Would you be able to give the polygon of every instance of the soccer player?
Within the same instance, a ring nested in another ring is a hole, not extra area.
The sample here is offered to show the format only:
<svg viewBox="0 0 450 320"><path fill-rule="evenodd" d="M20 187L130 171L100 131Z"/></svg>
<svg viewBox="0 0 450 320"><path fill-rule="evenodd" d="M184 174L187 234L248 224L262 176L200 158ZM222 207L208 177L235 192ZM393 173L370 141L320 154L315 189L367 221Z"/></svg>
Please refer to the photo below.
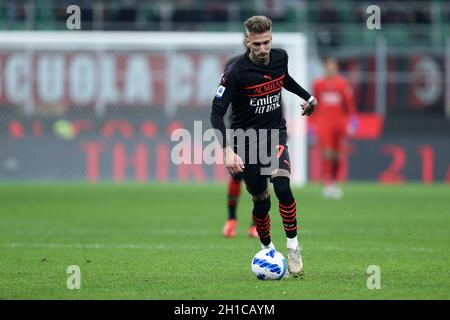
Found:
<svg viewBox="0 0 450 320"><path fill-rule="evenodd" d="M256 226L262 248L276 248L271 241L269 212L271 205L268 183L268 177L274 186L274 191L279 203L279 208L287 240L288 272L294 276L301 276L303 272L303 263L297 236L296 202L290 187L290 163L287 142L286 121L282 113L281 91L283 87L287 90L296 94L306 101L301 106L303 115L310 115L317 104L316 99L299 85L288 73L288 56L285 50L272 48L272 21L264 16L252 16L245 23L245 30L247 51L232 63L223 75L212 104L211 122L223 147L225 164L230 174L234 175L241 172L248 192L253 196L253 207L252 216ZM239 139L237 145L228 139L223 118L231 102L232 106L231 129L237 132L257 132L256 142L250 136L250 141ZM276 157L276 161L271 161L267 175L267 165L260 156L259 151L262 149L270 150ZM272 137L264 136L261 129L278 132L278 143L273 146ZM250 157L258 156L256 163ZM255 153L255 144L258 149Z"/></svg>
<svg viewBox="0 0 450 320"><path fill-rule="evenodd" d="M314 81L313 86L313 95L319 100L317 112L311 118L311 122L315 124L316 128L319 146L322 154L322 175L324 183L323 194L324 198L336 199L340 199L344 196L342 190L337 183L340 166L339 160L344 143L349 134L353 134L356 131L358 124L355 102L352 88L345 78L339 74L337 61L334 58L328 57L324 59L325 76Z"/></svg>
<svg viewBox="0 0 450 320"><path fill-rule="evenodd" d="M228 217L226 221L222 231L224 236L228 238L232 238L236 236L237 223L237 219L236 212L237 206L241 192L242 174L236 174L235 176L231 175L228 183L227 194L227 201ZM253 220L248 230L248 237L258 238L259 237ZM225 71L233 62L239 58L239 55L230 59L227 63L225 67Z"/></svg>

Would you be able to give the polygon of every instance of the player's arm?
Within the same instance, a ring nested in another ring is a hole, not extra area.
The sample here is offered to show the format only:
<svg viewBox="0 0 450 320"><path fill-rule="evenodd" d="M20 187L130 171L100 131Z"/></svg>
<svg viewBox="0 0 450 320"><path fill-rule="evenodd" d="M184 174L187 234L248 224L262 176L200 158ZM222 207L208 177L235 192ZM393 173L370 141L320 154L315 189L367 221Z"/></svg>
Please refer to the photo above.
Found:
<svg viewBox="0 0 450 320"><path fill-rule="evenodd" d="M227 140L225 123L223 118L228 108L236 89L235 81L232 72L225 72L212 103L211 120L212 127L216 130L216 135L223 149L225 164L231 174L235 174L242 171L244 167L242 160L238 155L234 153L231 143Z"/></svg>
<svg viewBox="0 0 450 320"><path fill-rule="evenodd" d="M357 115L357 111L353 90L350 84L346 81L344 81L342 87L342 94L345 106L346 106L347 113L349 114L349 119L347 131L352 135L356 132L359 126L359 121Z"/></svg>
<svg viewBox="0 0 450 320"><path fill-rule="evenodd" d="M317 122L320 115L316 112L315 112L308 118L307 127L308 141L310 141L314 144L316 140L317 142ZM312 91L312 95L315 97L319 97L319 93L320 89L319 83L317 80L313 82Z"/></svg>
<svg viewBox="0 0 450 320"><path fill-rule="evenodd" d="M295 81L289 74L290 73L286 73L286 75L284 79L284 82L283 87L287 90L297 95L303 99L303 100L307 101L313 96L308 92Z"/></svg>
<svg viewBox="0 0 450 320"><path fill-rule="evenodd" d="M319 81L317 80L313 82L312 91L313 98L314 97L318 97L319 95L320 88ZM310 118L311 123L315 122L316 121L318 116L316 111Z"/></svg>
<svg viewBox="0 0 450 320"><path fill-rule="evenodd" d="M284 80L283 87L287 90L297 95L301 98L307 102L301 104L302 111L302 115L307 115L307 116L311 115L317 105L317 101L314 96L313 96L296 82L289 74L288 69L288 55L284 50L286 58L286 74Z"/></svg>
<svg viewBox="0 0 450 320"><path fill-rule="evenodd" d="M285 77L283 87L287 90L297 95L301 98L307 102L301 105L302 109L302 115L307 115L307 116L311 115L315 108L317 104L317 101L314 96L313 96L302 87L287 73Z"/></svg>
<svg viewBox="0 0 450 320"><path fill-rule="evenodd" d="M350 84L346 81L343 83L342 94L344 98L345 105L347 109L347 112L351 115L356 115L357 113L356 103L355 102L353 90Z"/></svg>

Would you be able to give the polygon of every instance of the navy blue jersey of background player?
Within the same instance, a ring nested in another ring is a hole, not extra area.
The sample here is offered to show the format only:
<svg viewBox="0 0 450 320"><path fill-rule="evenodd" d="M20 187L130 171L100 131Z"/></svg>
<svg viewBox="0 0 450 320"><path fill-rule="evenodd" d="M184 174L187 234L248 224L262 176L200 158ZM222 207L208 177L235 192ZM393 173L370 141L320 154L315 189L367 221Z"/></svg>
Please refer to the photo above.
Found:
<svg viewBox="0 0 450 320"><path fill-rule="evenodd" d="M270 52L270 59L268 65L258 65L250 60L249 51L232 59L221 80L219 87L213 100L211 119L214 127L221 131L223 139L222 144L223 148L227 145L223 118L231 102L232 108L230 129L279 129L280 144L286 144L287 137L286 130L286 122L283 116L281 96L282 87L298 95L304 100L308 100L312 96L305 90L288 74L288 56L286 50L273 48Z"/></svg>

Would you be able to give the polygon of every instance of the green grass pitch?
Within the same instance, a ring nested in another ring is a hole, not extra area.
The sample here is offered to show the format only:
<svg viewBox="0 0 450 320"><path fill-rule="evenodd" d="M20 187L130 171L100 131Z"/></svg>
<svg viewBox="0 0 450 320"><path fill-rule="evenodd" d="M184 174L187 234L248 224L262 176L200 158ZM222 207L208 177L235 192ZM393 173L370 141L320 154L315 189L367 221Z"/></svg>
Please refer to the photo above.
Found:
<svg viewBox="0 0 450 320"><path fill-rule="evenodd" d="M450 185L425 185L382 186L375 184L351 183L344 186L345 198L341 201L326 201L321 198L319 184L293 190L298 204L300 242L303 247L305 274L303 279L287 279L280 281L259 281L250 271L251 258L259 249L259 240L247 238L246 231L250 222L251 200L244 187L238 209L238 237L226 240L220 232L226 217L226 185L125 184L0 184L0 299L450 299ZM285 238L275 198L272 194L272 237L277 248L285 255ZM81 272L81 289L69 290L66 285L68 265L79 265ZM381 270L381 289L368 290L367 284L369 265L378 265Z"/></svg>

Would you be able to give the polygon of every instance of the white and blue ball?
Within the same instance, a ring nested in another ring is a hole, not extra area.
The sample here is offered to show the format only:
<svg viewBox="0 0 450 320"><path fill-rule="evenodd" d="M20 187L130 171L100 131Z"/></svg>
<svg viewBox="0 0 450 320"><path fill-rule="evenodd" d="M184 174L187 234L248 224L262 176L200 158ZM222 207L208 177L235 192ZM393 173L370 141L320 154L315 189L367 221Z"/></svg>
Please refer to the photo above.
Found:
<svg viewBox="0 0 450 320"><path fill-rule="evenodd" d="M252 271L258 279L263 280L279 280L283 278L287 268L285 259L283 255L279 252L274 249L263 249L254 255L252 260L251 267Z"/></svg>

